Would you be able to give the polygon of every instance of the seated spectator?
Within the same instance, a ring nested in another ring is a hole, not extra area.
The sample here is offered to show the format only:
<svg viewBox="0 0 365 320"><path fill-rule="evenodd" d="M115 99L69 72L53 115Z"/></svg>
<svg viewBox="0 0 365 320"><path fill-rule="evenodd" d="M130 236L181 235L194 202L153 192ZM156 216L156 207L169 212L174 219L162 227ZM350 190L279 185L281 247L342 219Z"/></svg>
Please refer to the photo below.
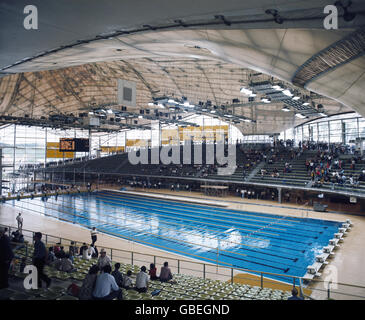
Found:
<svg viewBox="0 0 365 320"><path fill-rule="evenodd" d="M136 288L135 288L139 293L146 292L148 288L148 280L149 282L148 276L146 272L146 267L142 265L141 270L137 275L136 280Z"/></svg>
<svg viewBox="0 0 365 320"><path fill-rule="evenodd" d="M122 287L126 289L127 290L132 288L133 286L131 277L132 273L131 270L128 270L126 275L123 276L123 282Z"/></svg>
<svg viewBox="0 0 365 320"><path fill-rule="evenodd" d="M115 267L115 270L111 273L113 277L114 277L116 282L119 287L122 287L123 285L123 276L121 272L119 271L120 265L120 263L116 263L114 267Z"/></svg>
<svg viewBox="0 0 365 320"><path fill-rule="evenodd" d="M95 250L94 250L93 246L90 245L88 249L86 251L84 248L83 253L82 259L83 258L85 260L89 260L91 259L93 254L95 254Z"/></svg>
<svg viewBox="0 0 365 320"><path fill-rule="evenodd" d="M83 247L82 245L79 252L79 256L83 256L83 251L88 249L88 245L87 247L86 243L83 243Z"/></svg>
<svg viewBox="0 0 365 320"><path fill-rule="evenodd" d="M97 265L101 271L106 265L112 266L111 260L106 254L106 253L105 249L101 249L99 259L98 257Z"/></svg>
<svg viewBox="0 0 365 320"><path fill-rule="evenodd" d="M295 288L293 288L292 292L292 296L287 299L290 300L303 300L303 298L299 297L298 296L298 290Z"/></svg>
<svg viewBox="0 0 365 320"><path fill-rule="evenodd" d="M24 269L26 265L26 259L24 256L21 260L20 267L19 271L22 273L24 272Z"/></svg>
<svg viewBox="0 0 365 320"><path fill-rule="evenodd" d="M161 268L160 275L160 281L162 282L166 282L172 279L173 277L170 268L168 266L168 262L164 262L164 266Z"/></svg>
<svg viewBox="0 0 365 320"><path fill-rule="evenodd" d="M60 259L64 258L66 254L64 250L64 248L62 245L57 253L55 251L55 254L56 258Z"/></svg>
<svg viewBox="0 0 365 320"><path fill-rule="evenodd" d="M156 272L157 274L157 269L154 264L150 264L150 271L149 269L150 280L156 280L160 278L158 276L157 278Z"/></svg>
<svg viewBox="0 0 365 320"><path fill-rule="evenodd" d="M91 245L94 249L94 253L92 254L92 258L98 258L99 255L97 247L95 245Z"/></svg>
<svg viewBox="0 0 365 320"><path fill-rule="evenodd" d="M70 256L72 255L73 257L77 255L78 253L78 249L75 245L74 241L71 241L71 244L69 248L69 252Z"/></svg>
<svg viewBox="0 0 365 320"><path fill-rule="evenodd" d="M48 251L48 255L47 260L48 264L50 264L54 262L56 258L54 253L54 249L53 247L49 247Z"/></svg>
<svg viewBox="0 0 365 320"><path fill-rule="evenodd" d="M92 295L94 300L112 300L115 298L122 301L122 290L118 286L116 282L114 277L110 274L112 270L110 265L105 265L102 270L102 273L97 276L94 290Z"/></svg>
<svg viewBox="0 0 365 320"><path fill-rule="evenodd" d="M68 254L64 254L66 255L61 259L60 265L58 270L66 272L72 272L76 271L73 264L72 263Z"/></svg>
<svg viewBox="0 0 365 320"><path fill-rule="evenodd" d="M19 230L15 230L17 231L12 232L12 237L11 241L13 242L20 243L24 243L24 238L20 231Z"/></svg>
<svg viewBox="0 0 365 320"><path fill-rule="evenodd" d="M57 244L55 245L53 250L55 255L57 255L59 253L60 249L59 243L55 243Z"/></svg>

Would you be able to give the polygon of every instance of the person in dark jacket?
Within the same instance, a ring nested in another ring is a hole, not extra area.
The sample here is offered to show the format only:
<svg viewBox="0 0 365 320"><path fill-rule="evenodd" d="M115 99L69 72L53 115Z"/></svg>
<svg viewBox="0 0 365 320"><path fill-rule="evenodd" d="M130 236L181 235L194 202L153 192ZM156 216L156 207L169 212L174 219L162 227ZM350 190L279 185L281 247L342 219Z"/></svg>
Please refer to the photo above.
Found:
<svg viewBox="0 0 365 320"><path fill-rule="evenodd" d="M10 241L8 237L5 233L5 228L1 227L0 228L0 289L7 288L8 288L9 284L8 283L8 273L12 259L13 259L14 255L10 245Z"/></svg>
<svg viewBox="0 0 365 320"><path fill-rule="evenodd" d="M298 290L295 288L293 288L292 292L292 296L287 299L290 300L303 300L303 298L299 297L298 296Z"/></svg>
<svg viewBox="0 0 365 320"><path fill-rule="evenodd" d="M46 248L44 244L41 240L42 236L42 233L38 232L36 232L34 236L34 240L35 240L34 244L33 261L34 266L37 268L38 280L38 288L42 288L42 281L46 281L47 288L49 287L51 283L51 279L46 276L43 271L47 258L47 252Z"/></svg>

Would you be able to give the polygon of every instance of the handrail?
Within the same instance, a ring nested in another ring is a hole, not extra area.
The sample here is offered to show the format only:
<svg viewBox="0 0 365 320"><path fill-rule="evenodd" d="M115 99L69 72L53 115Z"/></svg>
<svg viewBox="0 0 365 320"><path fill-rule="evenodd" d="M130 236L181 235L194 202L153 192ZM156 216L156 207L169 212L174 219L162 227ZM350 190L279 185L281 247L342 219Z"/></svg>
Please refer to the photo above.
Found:
<svg viewBox="0 0 365 320"><path fill-rule="evenodd" d="M302 187L294 185L289 185L281 183L264 183L252 182L244 180L240 181L231 180L215 179L201 178L178 176L168 176L152 175L129 173L102 172L92 171L87 171L77 171L77 173L101 175L113 175L131 177L137 177L173 180L179 179L180 180L192 181L218 183L224 184L249 185L261 187L278 188L288 188L297 190L301 190L313 192L319 192L329 194L339 194L347 196L355 196L359 198L365 198L365 192L352 192L349 190L335 190L324 188L314 188ZM48 172L55 173L74 173L74 171L70 171L62 170L63 171L56 170L51 170Z"/></svg>
<svg viewBox="0 0 365 320"><path fill-rule="evenodd" d="M158 257L167 260L177 260L177 264L178 272L181 268L181 262L186 262L190 264L201 265L203 268L203 278L205 278L206 274L213 274L227 277L227 274L215 272L216 273L210 272L205 270L205 266L216 267L218 268L217 264L206 262L201 262L193 260L180 259L163 256L128 250L107 247L103 247L113 253L113 250L130 254L132 258L132 266L133 264L133 255L139 254L145 256L153 257L154 263ZM251 274L260 274L261 282L261 286L263 289L265 281L267 283L271 281L278 281L271 278L266 278L263 282L263 275L291 278L293 281L293 287L296 285L295 280L299 280L299 286L302 293L302 285L303 277L291 276L283 274L274 273L236 267L232 268L232 267L218 265L221 269L230 271L230 280L233 284L234 271L240 271ZM49 237L51 237L59 239L62 245L62 239L70 242L73 241L76 245L83 242L55 236L47 233L43 233L46 239L46 245ZM357 285L337 282L331 282L331 284L336 285L348 286L349 287L365 289L365 287ZM355 294L332 291L332 293L344 295L345 296L361 298L365 299L365 296L355 295ZM9 228L9 236L11 229L17 229L17 227L13 225L8 225L0 224L0 226ZM313 278L312 283L327 283L327 281L314 279ZM322 292L326 292L329 290L324 290L317 288L312 288L308 288L313 291L316 290ZM26 229L22 229L22 231L30 232L34 235L35 231ZM304 297L313 300L317 300L307 295L303 294ZM185 267L184 269L197 272L197 269L190 269ZM193 255L199 258L205 258L198 255ZM290 285L290 283L283 282L283 284ZM183 251L175 250L178 252L184 253ZM252 277L247 279L252 281ZM256 280L260 283L260 278ZM148 244L148 242L142 241Z"/></svg>

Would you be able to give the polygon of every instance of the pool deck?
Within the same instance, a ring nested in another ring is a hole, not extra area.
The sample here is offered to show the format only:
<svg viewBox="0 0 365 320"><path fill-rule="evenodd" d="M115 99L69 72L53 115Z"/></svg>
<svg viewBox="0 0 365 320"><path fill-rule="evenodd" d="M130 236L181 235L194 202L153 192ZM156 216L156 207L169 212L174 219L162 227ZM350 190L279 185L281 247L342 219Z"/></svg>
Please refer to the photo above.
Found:
<svg viewBox="0 0 365 320"><path fill-rule="evenodd" d="M365 245L365 231L365 217L352 215L344 213L326 212L316 212L311 209L291 204L278 204L277 202L252 199L242 199L238 197L228 196L223 198L209 197L201 193L193 192L162 190L151 190L135 189L129 191L152 195L185 198L187 202L206 200L215 205L220 202L227 203L229 209L267 213L296 217L304 217L336 221L344 221L349 218L354 225L340 248L336 250L336 255L323 270L321 280L331 279L335 282L344 283L365 287ZM77 241L84 242L90 242L90 230L83 227L23 210L22 214L24 219L24 229L34 230ZM180 260L182 256L104 234L99 234L97 244L99 248L104 247L118 248ZM16 216L19 210L0 204L0 223L16 227ZM310 289L314 290L311 296L316 299L324 299L327 294L327 288L323 282L310 284ZM357 288L342 286L337 290L365 297L365 288ZM246 274L244 282L254 285L260 285L259 279ZM332 292L331 297L341 299L357 299L357 297L347 297ZM270 285L264 283L265 287L281 288L283 284L273 281ZM105 189L120 190L111 186L105 186ZM210 274L210 278L221 278L218 274L217 276ZM182 257L186 260L197 260ZM240 276L236 272L235 279ZM217 268L221 273L223 268ZM288 290L286 284L283 289Z"/></svg>

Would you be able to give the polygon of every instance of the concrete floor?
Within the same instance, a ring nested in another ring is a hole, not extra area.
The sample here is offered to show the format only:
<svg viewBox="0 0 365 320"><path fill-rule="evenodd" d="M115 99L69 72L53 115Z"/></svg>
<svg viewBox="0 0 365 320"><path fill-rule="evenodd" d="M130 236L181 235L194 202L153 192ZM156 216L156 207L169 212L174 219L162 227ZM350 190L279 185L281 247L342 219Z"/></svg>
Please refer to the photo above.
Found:
<svg viewBox="0 0 365 320"><path fill-rule="evenodd" d="M310 286L312 293L311 297L318 299L323 299L327 297L328 280L348 285L338 285L337 288L331 289L331 298L338 299L365 299L365 252L365 217L352 215L344 213L326 212L315 212L310 208L285 203L281 204L270 201L247 199L242 199L238 197L228 196L224 198L210 197L198 192L172 192L168 190L151 190L133 189L137 191L160 193L171 195L206 199L213 201L226 202L230 209L258 212L296 217L306 217L325 220L344 221L349 218L354 225L339 249L336 250L336 255L323 270L318 282L312 282ZM64 238L82 242L90 242L90 233L89 229L34 213L23 211L24 223L24 229L35 230ZM99 249L103 247L121 249L140 252L139 259L135 264L149 266L149 262L153 262L153 254L162 258L156 258L158 264L162 263L166 258L173 260L176 266L177 259L199 261L194 259L188 259L183 256L135 243L105 234L99 234L97 244ZM15 210L9 206L0 204L0 224L16 226L16 215L19 210ZM229 279L229 271L212 265L206 268L210 273L209 277L224 280ZM203 265L189 265L185 262L186 272L193 275L202 276ZM346 296L342 293L352 294L354 296ZM188 268L196 271L187 270Z"/></svg>

